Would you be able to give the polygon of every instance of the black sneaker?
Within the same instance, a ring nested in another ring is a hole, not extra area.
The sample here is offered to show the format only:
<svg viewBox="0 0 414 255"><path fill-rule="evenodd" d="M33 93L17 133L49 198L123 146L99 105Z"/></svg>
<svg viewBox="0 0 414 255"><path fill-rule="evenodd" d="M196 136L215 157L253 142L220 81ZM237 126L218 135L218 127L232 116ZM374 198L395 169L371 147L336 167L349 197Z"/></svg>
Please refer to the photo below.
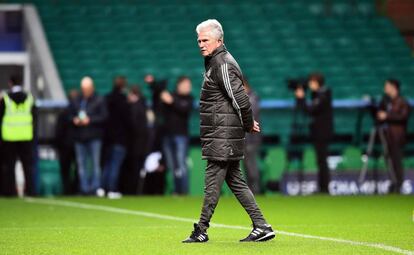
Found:
<svg viewBox="0 0 414 255"><path fill-rule="evenodd" d="M182 241L182 243L189 243L206 242L209 240L208 237L207 233L202 231L198 225L199 224L194 223L194 229L191 234L188 238Z"/></svg>
<svg viewBox="0 0 414 255"><path fill-rule="evenodd" d="M268 226L258 227L253 226L253 229L249 235L245 238L239 241L242 242L258 242L267 241L273 239L275 236L275 234L273 230L270 225L266 225Z"/></svg>

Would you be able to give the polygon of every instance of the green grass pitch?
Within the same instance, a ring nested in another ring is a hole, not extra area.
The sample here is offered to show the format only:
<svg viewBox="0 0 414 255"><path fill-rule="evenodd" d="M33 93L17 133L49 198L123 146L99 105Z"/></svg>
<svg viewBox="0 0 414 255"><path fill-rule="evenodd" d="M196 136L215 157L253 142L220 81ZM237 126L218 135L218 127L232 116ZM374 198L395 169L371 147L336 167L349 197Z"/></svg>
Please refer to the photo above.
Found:
<svg viewBox="0 0 414 255"><path fill-rule="evenodd" d="M258 202L269 222L279 232L273 241L262 243L239 243L238 240L246 236L251 223L247 215L234 197L222 197L213 217L213 222L221 225L214 225L209 230L210 242L201 244L182 244L181 240L188 236L192 229L191 219L199 217L202 197L126 197L119 200L112 200L84 197L72 197L49 199L0 199L0 254L151 254L204 254L233 255L254 254L414 254L414 196L348 196L340 197L320 196L288 197L273 195L257 197Z"/></svg>

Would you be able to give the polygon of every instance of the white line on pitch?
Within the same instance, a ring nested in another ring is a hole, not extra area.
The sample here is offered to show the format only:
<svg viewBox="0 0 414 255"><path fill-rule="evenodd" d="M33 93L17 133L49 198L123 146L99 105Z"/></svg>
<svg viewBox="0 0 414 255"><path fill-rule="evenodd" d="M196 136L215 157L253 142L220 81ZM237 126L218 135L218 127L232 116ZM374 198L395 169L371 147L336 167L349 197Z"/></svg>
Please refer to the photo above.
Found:
<svg viewBox="0 0 414 255"><path fill-rule="evenodd" d="M107 206L99 205L95 205L83 203L76 202L51 199L25 198L25 201L31 203L70 207L83 209L104 211L107 212L148 217L153 218L176 221L193 223L199 221L196 219L186 218L154 213L119 208ZM357 246L363 246L368 247L375 248L400 254L410 255L414 255L414 252L409 250L405 250L401 248L383 244L379 243L375 243L355 241L337 238L326 237L311 235L283 231L275 231L277 234L303 238L320 240L346 244ZM251 228L241 226L229 225L214 223L209 224L213 227L232 229L250 230Z"/></svg>

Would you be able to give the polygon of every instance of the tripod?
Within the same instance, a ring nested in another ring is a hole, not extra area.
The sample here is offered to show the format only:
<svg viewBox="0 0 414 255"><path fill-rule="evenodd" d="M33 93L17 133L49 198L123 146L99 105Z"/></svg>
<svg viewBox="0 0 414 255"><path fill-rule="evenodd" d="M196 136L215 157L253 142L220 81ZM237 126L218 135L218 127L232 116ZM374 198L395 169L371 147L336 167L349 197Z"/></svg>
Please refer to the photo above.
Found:
<svg viewBox="0 0 414 255"><path fill-rule="evenodd" d="M289 154L291 154L289 157L290 161L291 159L292 151L295 159L299 153L301 158L303 155L303 145L306 141L305 138L308 137L308 120L306 115L296 104L293 109L293 116L291 126L291 130L289 146L293 146L289 150ZM302 188L301 184L304 179L304 174L303 164L300 168L298 174L298 181L300 184L299 194L302 194ZM287 169L284 170L287 172Z"/></svg>
<svg viewBox="0 0 414 255"><path fill-rule="evenodd" d="M369 158L372 157L374 147L376 138L378 136L382 146L387 171L391 179L392 183L396 183L396 178L393 170L393 163L391 158L389 154L389 150L386 138L385 127L380 125L377 125L371 129L366 154L363 158L363 164L362 168L360 172L359 181L360 184L364 182L367 174ZM375 181L377 181L378 177L375 172ZM377 190L377 184L376 186L376 192Z"/></svg>

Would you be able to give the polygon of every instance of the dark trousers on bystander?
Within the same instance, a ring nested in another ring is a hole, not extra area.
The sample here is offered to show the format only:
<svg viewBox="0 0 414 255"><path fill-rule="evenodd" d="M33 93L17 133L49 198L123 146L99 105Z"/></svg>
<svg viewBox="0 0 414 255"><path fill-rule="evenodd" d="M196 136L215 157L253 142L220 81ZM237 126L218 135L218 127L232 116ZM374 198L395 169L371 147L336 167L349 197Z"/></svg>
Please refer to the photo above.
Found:
<svg viewBox="0 0 414 255"><path fill-rule="evenodd" d="M29 141L24 141L20 142L3 142L2 146L3 154L3 175L2 183L1 187L3 187L2 193L7 196L16 196L17 194L15 174L15 169L16 161L19 160L21 161L23 168L25 180L25 187L24 189L25 195L34 196L36 192L34 182L34 171L33 142Z"/></svg>

